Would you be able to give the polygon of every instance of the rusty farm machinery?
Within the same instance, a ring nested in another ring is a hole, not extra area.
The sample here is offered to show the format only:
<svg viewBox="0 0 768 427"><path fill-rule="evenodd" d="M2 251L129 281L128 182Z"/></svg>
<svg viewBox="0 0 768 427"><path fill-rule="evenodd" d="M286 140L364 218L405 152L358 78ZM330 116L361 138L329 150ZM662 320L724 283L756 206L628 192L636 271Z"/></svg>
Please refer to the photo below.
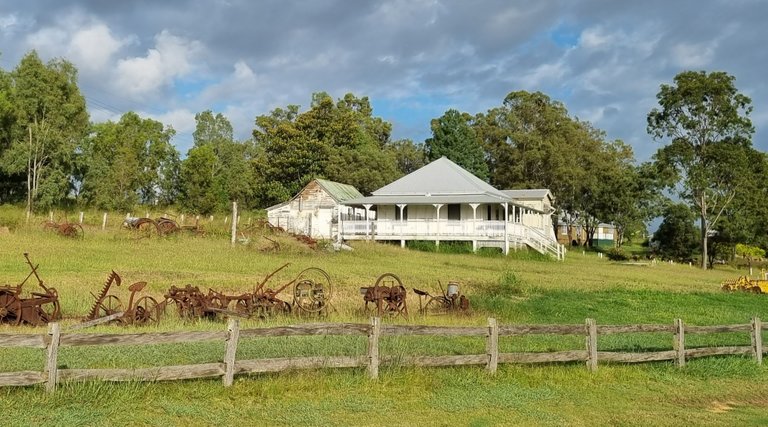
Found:
<svg viewBox="0 0 768 427"><path fill-rule="evenodd" d="M196 235L204 235L204 230L196 222L195 225L179 225L174 219L163 216L156 219L145 217L128 217L122 222L122 227L133 232L137 238L143 238L155 236L166 236L183 231Z"/></svg>
<svg viewBox="0 0 768 427"><path fill-rule="evenodd" d="M468 313L470 305L467 297L460 292L460 283L452 281L448 282L447 288L443 288L442 284L439 280L438 283L441 293L440 295L432 295L428 292L414 288L413 290L419 297L420 312L423 314L437 314Z"/></svg>
<svg viewBox="0 0 768 427"><path fill-rule="evenodd" d="M44 325L51 321L57 320L62 316L56 288L46 286L44 282L37 273L38 265L33 265L28 254L24 252L24 256L31 271L20 284L13 286L0 286L0 323L16 325L27 324L38 326ZM29 298L22 298L22 286L34 275L44 292L32 292Z"/></svg>
<svg viewBox="0 0 768 427"><path fill-rule="evenodd" d="M385 315L395 317L399 315L407 319L408 315L407 303L406 299L407 295L407 291L399 277L391 273L385 273L378 278L373 286L367 287L360 287L360 293L363 297L364 303L364 312L369 312L369 303L373 305L376 315L380 317Z"/></svg>
<svg viewBox="0 0 768 427"><path fill-rule="evenodd" d="M75 223L69 223L66 219L63 223L58 223L54 221L49 220L42 223L43 230L54 232L61 236L65 237L78 239L82 239L84 235L83 227L79 224Z"/></svg>
<svg viewBox="0 0 768 427"><path fill-rule="evenodd" d="M294 279L273 290L265 286L269 279L289 265L289 262L269 274L255 287L253 292L230 295L209 288L208 293L201 292L197 286L187 285L183 287L172 286L166 294L166 302L175 304L179 316L184 319L213 318L222 315L249 318L266 318L278 315L286 315L292 312L299 314L327 314L332 293L332 286L329 275L321 269L314 267L305 269ZM277 296L293 285L293 297L291 302L282 299Z"/></svg>
<svg viewBox="0 0 768 427"><path fill-rule="evenodd" d="M134 283L128 287L130 295L126 306L118 295L114 293L116 287L120 287L123 279L113 270L108 276L104 285L98 294L92 294L95 300L85 322L79 326L83 327L110 322L115 322L126 325L135 325L139 326L157 324L163 307L152 296L144 295L137 298L137 294L143 291L148 283L142 281Z"/></svg>

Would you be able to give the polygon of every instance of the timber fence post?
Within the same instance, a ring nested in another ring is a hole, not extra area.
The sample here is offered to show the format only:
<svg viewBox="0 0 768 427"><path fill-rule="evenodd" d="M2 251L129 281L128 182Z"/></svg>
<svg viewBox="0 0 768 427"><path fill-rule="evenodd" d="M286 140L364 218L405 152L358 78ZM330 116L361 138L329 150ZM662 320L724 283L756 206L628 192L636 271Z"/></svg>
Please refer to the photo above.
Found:
<svg viewBox="0 0 768 427"><path fill-rule="evenodd" d="M79 224L81 224L82 226L84 219L84 213L82 210L79 215Z"/></svg>
<svg viewBox="0 0 768 427"><path fill-rule="evenodd" d="M233 220L231 223L231 246L235 246L236 242L237 230L237 216L238 218L237 202L233 200L232 205L232 214ZM225 225L226 223L226 217L225 219Z"/></svg>
<svg viewBox="0 0 768 427"><path fill-rule="evenodd" d="M368 369L368 374L371 379L377 379L379 370L379 352L380 322L380 317L371 317L370 330L368 337L368 342L367 355L369 360Z"/></svg>
<svg viewBox="0 0 768 427"><path fill-rule="evenodd" d="M60 326L58 322L54 322L49 325L47 349L47 356L44 371L46 374L46 392L51 393L55 391L57 385L58 375L57 363L59 342L60 342Z"/></svg>
<svg viewBox="0 0 768 427"><path fill-rule="evenodd" d="M224 362L224 368L225 372L223 378L223 383L224 387L228 387L233 384L233 380L235 368L236 353L239 339L239 320L235 319L230 319L228 323L227 330L228 334L226 342L226 348Z"/></svg>
<svg viewBox="0 0 768 427"><path fill-rule="evenodd" d="M751 324L751 338L754 356L756 361L758 365L762 365L763 348L762 341L762 326L761 321L759 317L753 317Z"/></svg>
<svg viewBox="0 0 768 427"><path fill-rule="evenodd" d="M494 318L488 318L488 325L489 329L487 337L486 350L488 358L486 369L489 373L494 374L496 373L498 365L498 354L499 356L498 346L499 330L497 320Z"/></svg>
<svg viewBox="0 0 768 427"><path fill-rule="evenodd" d="M102 228L101 226L102 231L104 231L106 227L107 221L107 214L105 211L103 214L102 224Z"/></svg>
<svg viewBox="0 0 768 427"><path fill-rule="evenodd" d="M674 337L673 348L676 352L676 356L675 363L677 367L684 367L686 363L685 352L685 341L684 322L680 319L674 319L674 328L675 332Z"/></svg>
<svg viewBox="0 0 768 427"><path fill-rule="evenodd" d="M587 332L586 343L586 347L588 355L587 360L587 367L591 372L595 372L597 369L598 360L597 351L597 332L596 323L595 319L588 318L586 321L586 328Z"/></svg>

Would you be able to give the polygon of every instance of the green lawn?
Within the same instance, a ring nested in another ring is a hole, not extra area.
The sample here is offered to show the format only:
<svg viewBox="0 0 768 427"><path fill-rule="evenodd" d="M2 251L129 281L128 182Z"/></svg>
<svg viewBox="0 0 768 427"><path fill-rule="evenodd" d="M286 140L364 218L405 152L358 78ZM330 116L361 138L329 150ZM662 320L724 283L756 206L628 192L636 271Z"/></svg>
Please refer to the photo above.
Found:
<svg viewBox="0 0 768 427"><path fill-rule="evenodd" d="M38 387L0 389L0 409L10 425L425 425L765 425L768 421L768 370L747 357L723 357L692 360L681 370L666 362L640 365L600 365L597 373L589 373L581 363L528 366L502 365L494 378L479 367L441 368L382 367L378 381L369 381L363 369L302 371L236 377L234 387L225 390L217 379L162 383L65 383L52 397ZM313 251L282 237L280 253L264 252L260 236L252 236L249 244L231 248L223 233L205 238L181 237L136 240L128 233L113 229L102 233L96 225L87 227L84 241L72 241L42 232L33 227L0 236L0 284L15 284L28 273L21 253L29 252L47 283L58 288L65 316L64 327L81 320L111 268L122 274L125 285L145 279L150 293L159 298L170 285L192 284L232 292L248 290L264 276L286 262L292 263L269 283L278 285L294 278L304 267L317 266L330 273L334 286L332 321L366 322L358 287L372 284L381 273L395 272L408 287L437 291L437 281L459 280L473 304L471 317L417 316L415 295L410 295L411 320L384 320L414 324L484 324L491 315L502 323L542 323L581 324L590 316L602 324L667 323L681 317L689 324L747 323L753 315L768 320L768 296L720 293L719 281L745 273L728 268L705 272L686 265L631 265L612 263L590 252L571 251L564 262L549 261L523 252L505 257L420 252L387 245L356 243L354 252ZM221 342L180 345L93 347L62 348L58 363L69 368L134 367L219 361L224 354ZM319 355L365 354L365 338L350 337L242 339L237 358ZM381 355L483 353L484 341L479 338L447 338L382 337ZM584 337L502 337L501 351L542 351L584 348ZM671 337L664 334L600 337L599 350L633 351L671 349ZM181 322L171 311L158 327L140 329L105 325L88 332L224 330L224 322ZM40 350L0 349L0 372L41 368L44 356ZM749 345L749 338L741 333L687 337L687 345ZM266 321L247 320L242 327L297 323L302 320L285 318ZM43 332L44 328L0 326L0 332Z"/></svg>

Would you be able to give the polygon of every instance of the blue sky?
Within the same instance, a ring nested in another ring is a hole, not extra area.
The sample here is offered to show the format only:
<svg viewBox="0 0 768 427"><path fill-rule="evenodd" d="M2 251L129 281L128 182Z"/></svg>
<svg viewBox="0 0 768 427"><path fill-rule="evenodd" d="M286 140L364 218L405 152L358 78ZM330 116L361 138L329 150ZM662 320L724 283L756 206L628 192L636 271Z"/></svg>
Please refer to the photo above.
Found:
<svg viewBox="0 0 768 427"><path fill-rule="evenodd" d="M309 105L312 92L325 91L338 98L349 92L370 98L376 114L393 123L393 136L421 142L429 136L429 122L450 108L474 114L499 105L508 93L517 90L541 91L564 103L571 114L606 131L608 138L630 142L640 160L647 160L662 144L650 140L645 131L646 114L655 106L658 88L683 70L725 71L735 76L737 88L753 98L754 145L768 150L768 86L763 78L768 65L766 18L768 2L759 0L663 1L630 2L605 0L573 1L468 1L418 0L362 1L321 0L307 1L184 0L166 1L32 0L23 2L0 0L0 67L11 70L28 50L36 49L43 58L66 57L80 69L80 83L94 121L116 119L129 109L173 126L178 132L174 142L184 154L191 144L195 113L209 109L226 114L240 139L250 137L255 117L288 104Z"/></svg>

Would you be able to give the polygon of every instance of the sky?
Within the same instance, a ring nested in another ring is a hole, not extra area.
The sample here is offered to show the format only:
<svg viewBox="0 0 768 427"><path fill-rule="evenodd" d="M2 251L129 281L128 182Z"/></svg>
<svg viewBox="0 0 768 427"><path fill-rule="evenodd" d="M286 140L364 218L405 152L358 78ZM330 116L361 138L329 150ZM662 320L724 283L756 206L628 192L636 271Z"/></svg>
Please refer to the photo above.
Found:
<svg viewBox="0 0 768 427"><path fill-rule="evenodd" d="M516 90L540 91L565 104L570 114L603 129L609 139L620 139L632 145L639 161L647 160L665 141L653 141L646 132L646 115L655 106L660 84L671 84L675 74L685 70L725 71L734 76L737 88L753 100L754 146L768 151L768 24L768 0L635 1L605 0L566 1L324 0L299 1L279 0L136 0L112 1L90 0L0 0L0 69L13 70L23 55L34 48L44 60L63 56L79 69L79 83L93 121L116 120L129 110L171 125L177 132L174 142L183 155L191 147L196 113L210 109L228 116L239 139L251 137L255 117L294 103L306 109L314 92L325 91L337 99L349 92L370 98L375 115L393 123L393 139L408 138L420 143L430 136L430 121L452 108L473 114L501 105L506 94Z"/></svg>

